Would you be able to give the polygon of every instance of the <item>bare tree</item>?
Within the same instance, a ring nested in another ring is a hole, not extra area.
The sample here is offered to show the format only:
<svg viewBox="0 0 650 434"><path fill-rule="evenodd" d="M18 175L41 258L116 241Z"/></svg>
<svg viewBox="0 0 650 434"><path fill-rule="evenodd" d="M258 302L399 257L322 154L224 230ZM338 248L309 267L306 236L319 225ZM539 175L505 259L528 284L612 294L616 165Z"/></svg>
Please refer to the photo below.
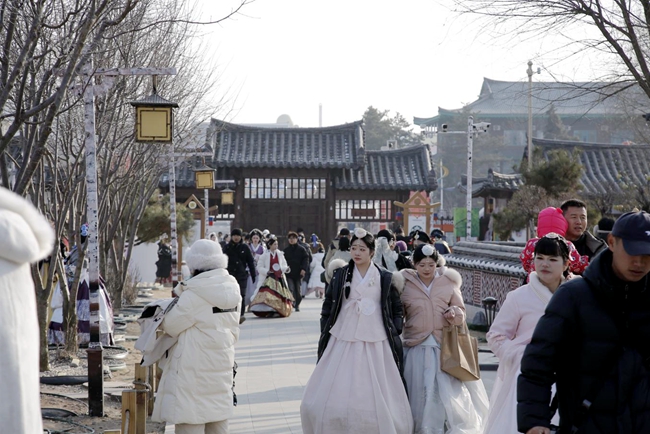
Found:
<svg viewBox="0 0 650 434"><path fill-rule="evenodd" d="M650 42L650 7L647 1L629 0L619 1L585 0L454 0L462 12L479 15L488 18L485 29L517 33L525 39L552 34L557 38L565 38L554 47L563 47L567 49L564 53L567 58L586 52L597 54L602 61L601 78L611 83L603 86L599 89L590 88L589 91L600 91L605 96L621 94L630 87L638 85L646 96L650 98L650 67L647 53ZM584 32L580 32L582 38L573 38L576 27L581 27Z"/></svg>

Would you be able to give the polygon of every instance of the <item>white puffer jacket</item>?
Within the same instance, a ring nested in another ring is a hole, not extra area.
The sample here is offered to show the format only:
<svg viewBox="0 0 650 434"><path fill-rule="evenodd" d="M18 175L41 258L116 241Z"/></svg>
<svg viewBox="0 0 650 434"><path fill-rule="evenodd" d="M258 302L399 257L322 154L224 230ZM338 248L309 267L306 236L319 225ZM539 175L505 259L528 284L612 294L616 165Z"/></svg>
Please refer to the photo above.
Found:
<svg viewBox="0 0 650 434"><path fill-rule="evenodd" d="M170 359L163 373L156 398L152 417L152 421L164 421L174 424L201 424L225 420L233 415L233 398L232 394L233 368L235 353L234 346L239 336L239 323L241 298L239 285L234 277L230 276L226 270L221 268L202 273L190 279L184 286L177 304L165 316L161 328L172 337L178 337L178 343L171 349ZM230 312L214 312L213 308L226 309L234 309Z"/></svg>
<svg viewBox="0 0 650 434"><path fill-rule="evenodd" d="M42 424L40 415L39 382L39 332L34 285L29 264L42 259L52 253L54 246L54 234L49 223L28 201L4 188L0 188L0 261L0 349L0 394L3 398L0 407L0 432L4 433L21 434L42 433Z"/></svg>

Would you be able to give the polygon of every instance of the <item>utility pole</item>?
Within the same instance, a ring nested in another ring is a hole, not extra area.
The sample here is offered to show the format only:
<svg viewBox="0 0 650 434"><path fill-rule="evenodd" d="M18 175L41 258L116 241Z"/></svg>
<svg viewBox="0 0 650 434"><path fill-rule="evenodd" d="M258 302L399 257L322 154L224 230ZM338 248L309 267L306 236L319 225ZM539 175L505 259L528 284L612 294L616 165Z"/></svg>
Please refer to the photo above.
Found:
<svg viewBox="0 0 650 434"><path fill-rule="evenodd" d="M532 78L533 72L532 67L533 63L529 59L527 73L528 77L528 127L527 142L528 164L528 169L531 170L532 168Z"/></svg>
<svg viewBox="0 0 650 434"><path fill-rule="evenodd" d="M471 236L472 218L472 204L473 182L473 141L474 131L473 116L468 116L467 145L467 180L466 187L467 185L466 200L466 240L469 241Z"/></svg>

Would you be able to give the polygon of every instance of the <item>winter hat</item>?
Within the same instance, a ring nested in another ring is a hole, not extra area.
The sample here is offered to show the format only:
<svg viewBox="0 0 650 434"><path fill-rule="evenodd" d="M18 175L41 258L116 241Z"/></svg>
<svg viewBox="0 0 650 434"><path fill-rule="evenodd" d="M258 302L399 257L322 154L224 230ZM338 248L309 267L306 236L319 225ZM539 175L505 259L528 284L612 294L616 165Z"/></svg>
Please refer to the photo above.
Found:
<svg viewBox="0 0 650 434"><path fill-rule="evenodd" d="M561 208L549 207L539 212L538 216L537 233L538 237L542 237L552 232L566 237L566 231L568 227L568 223L564 217Z"/></svg>
<svg viewBox="0 0 650 434"><path fill-rule="evenodd" d="M407 249L407 245L403 240L402 242L401 240L396 242L396 246L400 252L405 252Z"/></svg>
<svg viewBox="0 0 650 434"><path fill-rule="evenodd" d="M220 244L210 240L202 239L197 241L192 245L187 254L185 259L191 270L199 270L204 271L227 267L228 257L222 253L222 250Z"/></svg>
<svg viewBox="0 0 650 434"><path fill-rule="evenodd" d="M235 228L231 230L231 236L242 236L243 234L242 230L239 228Z"/></svg>

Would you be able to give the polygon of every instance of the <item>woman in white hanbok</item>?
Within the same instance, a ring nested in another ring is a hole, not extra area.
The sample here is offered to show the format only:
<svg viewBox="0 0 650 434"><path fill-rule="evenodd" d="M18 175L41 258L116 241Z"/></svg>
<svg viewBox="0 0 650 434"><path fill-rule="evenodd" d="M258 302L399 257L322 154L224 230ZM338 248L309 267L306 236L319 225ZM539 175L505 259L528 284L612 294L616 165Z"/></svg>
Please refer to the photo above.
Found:
<svg viewBox="0 0 650 434"><path fill-rule="evenodd" d="M326 292L321 313L321 337L319 343L319 361L306 386L300 410L303 434L335 434L339 433L374 434L413 434L413 423L401 373L402 367L402 350L400 338L403 317L398 287L402 285L394 281L393 277L399 280L399 276L376 266L371 260L374 249L374 237L362 229L356 229L351 244L352 261L335 272Z"/></svg>
<svg viewBox="0 0 650 434"><path fill-rule="evenodd" d="M482 380L463 382L440 370L440 347L443 327L453 325L462 325L465 320L465 309L460 289L462 279L458 272L444 266L445 260L431 244L421 244L414 250L413 259L416 270L406 269L400 271L405 278L405 284L402 298L405 314L405 321L403 337L405 365L404 374L407 386L415 428L414 434L481 434L488 411L488 398Z"/></svg>
<svg viewBox="0 0 650 434"><path fill-rule="evenodd" d="M517 381L520 371L520 364L525 348L530 341L535 328L553 294L568 275L569 263L569 246L563 238L553 232L539 239L534 249L534 259L535 271L531 272L528 283L507 294L506 300L501 307L486 337L491 350L499 359L499 366L490 401L491 408L485 428L484 434L514 434L518 432L516 412L517 402ZM556 426L559 421L557 415L553 422Z"/></svg>

